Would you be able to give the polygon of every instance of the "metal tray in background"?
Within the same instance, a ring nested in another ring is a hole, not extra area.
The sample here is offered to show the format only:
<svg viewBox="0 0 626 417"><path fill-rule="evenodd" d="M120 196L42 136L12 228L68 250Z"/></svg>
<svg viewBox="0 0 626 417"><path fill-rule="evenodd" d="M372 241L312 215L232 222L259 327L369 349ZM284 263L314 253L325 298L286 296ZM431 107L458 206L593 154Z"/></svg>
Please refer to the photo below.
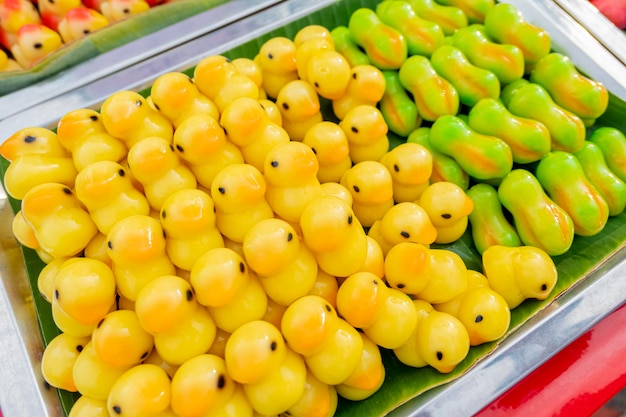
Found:
<svg viewBox="0 0 626 417"><path fill-rule="evenodd" d="M436 416L469 415L481 409L561 349L626 302L626 248L622 245L615 253L595 268L592 273L505 339L488 357L483 358L463 376L440 387L431 389L392 412L392 416ZM335 0L286 0L171 48L64 92L0 120L0 137L4 138L19 129L36 123L42 126L53 127L58 119L69 110L84 107L96 107L110 94L121 89L140 90L147 87L161 73L191 68L203 56L223 52L324 7ZM0 191L0 341L0 404L7 417L36 416L62 417L62 413L55 390L45 388L38 369L42 350L33 304L20 250L10 231L11 210L4 192ZM626 67L592 35L555 2L515 0L506 2L515 4L528 20L549 31L558 50L567 54L577 66L590 76L604 83L615 96L626 102ZM20 91L15 96L22 98L26 92Z"/></svg>
<svg viewBox="0 0 626 417"><path fill-rule="evenodd" d="M165 29L166 34L159 32L154 35L162 37L161 41L169 43L171 47L156 54L142 55L140 60L135 59L135 55L151 49L156 39L149 37L140 39L128 46L111 51L124 65L112 71L106 70L100 74L100 67L107 68L116 59L111 59L108 53L98 56L88 68L78 67L29 88L15 92L9 96L0 97L0 141L17 130L34 124L45 127L54 127L61 116L71 110L86 107L97 107L111 94L121 89L141 90L151 85L158 74L192 68L203 56L222 53L272 30L311 13L333 3L333 0L306 1L283 0L279 2L273 1L274 6L259 9L257 5L273 3L269 0L233 0L222 7L237 7L241 13L239 19L230 21L228 25L219 25L203 35L194 37L183 43L175 43L170 37L182 36L185 32L184 26L177 26L176 30L169 28ZM12 112L13 104L28 102L32 96L49 90L51 95L57 88L61 92L48 99L27 107L23 107L19 112ZM220 20L211 14L221 11L221 6L196 17L205 20L205 24ZM66 88L64 83L74 79L79 80L70 88ZM243 13L244 10L255 10L255 13ZM98 71L97 75L91 75L91 71Z"/></svg>
<svg viewBox="0 0 626 417"><path fill-rule="evenodd" d="M25 87L4 95L0 94L0 118L3 119L20 113L29 108L53 99L71 90L89 85L95 81L159 54L191 40L200 37L248 16L280 3L285 0L230 0L196 15L192 16L101 54ZM11 78L4 78L2 82L11 83Z"/></svg>

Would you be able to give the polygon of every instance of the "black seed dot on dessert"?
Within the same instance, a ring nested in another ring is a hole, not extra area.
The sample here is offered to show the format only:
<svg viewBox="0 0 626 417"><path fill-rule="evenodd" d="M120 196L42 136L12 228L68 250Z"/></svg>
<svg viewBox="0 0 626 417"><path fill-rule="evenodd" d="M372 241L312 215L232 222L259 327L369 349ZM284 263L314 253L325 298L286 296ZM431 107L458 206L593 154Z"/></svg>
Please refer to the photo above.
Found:
<svg viewBox="0 0 626 417"><path fill-rule="evenodd" d="M186 293L186 297L187 301L189 301L193 300L193 291L190 289L188 289Z"/></svg>
<svg viewBox="0 0 626 417"><path fill-rule="evenodd" d="M55 290L54 295L56 300L59 300L59 294L58 290Z"/></svg>
<svg viewBox="0 0 626 417"><path fill-rule="evenodd" d="M317 153L315 148L311 148L311 149L314 154L318 154Z"/></svg>
<svg viewBox="0 0 626 417"><path fill-rule="evenodd" d="M104 321L104 318L100 320L96 326L96 328L100 328Z"/></svg>
<svg viewBox="0 0 626 417"><path fill-rule="evenodd" d="M84 29L83 31L83 35L84 34L86 35L90 33L90 30L88 29Z"/></svg>
<svg viewBox="0 0 626 417"><path fill-rule="evenodd" d="M167 216L167 214L165 210L164 209L161 213L161 218L165 219Z"/></svg>
<svg viewBox="0 0 626 417"><path fill-rule="evenodd" d="M314 82L314 86L317 88L319 88L319 83L318 82Z"/></svg>
<svg viewBox="0 0 626 417"><path fill-rule="evenodd" d="M441 217L445 219L449 219L453 216L449 213L443 213L442 212Z"/></svg>
<svg viewBox="0 0 626 417"><path fill-rule="evenodd" d="M130 9L126 8L123 10L124 15L125 14L129 14L130 13Z"/></svg>
<svg viewBox="0 0 626 417"><path fill-rule="evenodd" d="M273 59L273 54L272 53L268 53L267 57L270 59Z"/></svg>
<svg viewBox="0 0 626 417"><path fill-rule="evenodd" d="M348 217L348 223L349 225L353 223L353 217L354 216L350 215Z"/></svg>
<svg viewBox="0 0 626 417"><path fill-rule="evenodd" d="M352 78L356 80L357 78L357 73L355 72L352 73Z"/></svg>
<svg viewBox="0 0 626 417"><path fill-rule="evenodd" d="M356 126L352 126L351 129L352 132L357 133L359 132L358 128Z"/></svg>
<svg viewBox="0 0 626 417"><path fill-rule="evenodd" d="M411 237L410 236L410 234L409 233L405 231L401 231L400 233L402 237L407 238Z"/></svg>
<svg viewBox="0 0 626 417"><path fill-rule="evenodd" d="M240 272L243 273L245 272L245 264L242 262L240 262L239 265Z"/></svg>
<svg viewBox="0 0 626 417"><path fill-rule="evenodd" d="M76 350L79 352L82 352L83 348L84 348L82 344L81 346L80 344L76 346Z"/></svg>
<svg viewBox="0 0 626 417"><path fill-rule="evenodd" d="M118 172L118 175L122 177L126 176L125 175L125 173L124 169L120 169Z"/></svg>
<svg viewBox="0 0 626 417"><path fill-rule="evenodd" d="M288 242L292 240L293 239L293 235L291 232L289 234L288 232L287 239Z"/></svg>
<svg viewBox="0 0 626 417"><path fill-rule="evenodd" d="M282 106L285 110L289 110L289 106L288 103L284 102L283 101Z"/></svg>
<svg viewBox="0 0 626 417"><path fill-rule="evenodd" d="M405 284L402 283L398 283L397 286L397 288L401 289L405 287Z"/></svg>
<svg viewBox="0 0 626 417"><path fill-rule="evenodd" d="M358 186L354 185L353 188L354 191L358 193L359 191L360 193L360 190Z"/></svg>
<svg viewBox="0 0 626 417"><path fill-rule="evenodd" d="M149 353L147 351L143 353L140 358L141 359L143 360L144 359L147 357L148 357Z"/></svg>
<svg viewBox="0 0 626 417"><path fill-rule="evenodd" d="M332 310L331 306L329 304L325 304L325 307L328 312L331 312Z"/></svg>
<svg viewBox="0 0 626 417"><path fill-rule="evenodd" d="M90 120L95 122L99 120L99 117L96 115L92 115L91 117L90 115Z"/></svg>
<svg viewBox="0 0 626 417"><path fill-rule="evenodd" d="M180 145L179 146L177 143L176 148L179 152L184 152L184 148Z"/></svg>
<svg viewBox="0 0 626 417"><path fill-rule="evenodd" d="M217 383L217 388L220 389L224 388L226 384L226 380L223 374L221 374L218 376Z"/></svg>
<svg viewBox="0 0 626 417"><path fill-rule="evenodd" d="M113 246L111 241L108 241L107 243L107 247L110 249L112 249Z"/></svg>
<svg viewBox="0 0 626 417"><path fill-rule="evenodd" d="M121 415L121 407L116 405L115 404L112 408L113 412L119 415L120 413Z"/></svg>
<svg viewBox="0 0 626 417"><path fill-rule="evenodd" d="M273 351L275 351L277 348L277 343L276 341L272 341L270 345L270 349Z"/></svg>
<svg viewBox="0 0 626 417"><path fill-rule="evenodd" d="M224 187L219 187L218 190L221 194L225 194L225 190L226 191Z"/></svg>
<svg viewBox="0 0 626 417"><path fill-rule="evenodd" d="M396 164L394 164L393 168L395 172L399 172L400 170L399 166Z"/></svg>
<svg viewBox="0 0 626 417"><path fill-rule="evenodd" d="M143 102L142 100L138 99L138 101L137 99L135 103L137 107L142 106Z"/></svg>
<svg viewBox="0 0 626 417"><path fill-rule="evenodd" d="M442 360L443 358L443 353L441 351L437 351L436 354L436 356L438 360Z"/></svg>
<svg viewBox="0 0 626 417"><path fill-rule="evenodd" d="M172 145L174 144L170 144L169 147L172 152L176 151L175 150L174 146Z"/></svg>
<svg viewBox="0 0 626 417"><path fill-rule="evenodd" d="M271 166L275 168L279 166L279 162L274 160L274 161L271 162Z"/></svg>
<svg viewBox="0 0 626 417"><path fill-rule="evenodd" d="M36 141L36 137L31 135L28 135L24 137L24 142L29 143L35 142Z"/></svg>
<svg viewBox="0 0 626 417"><path fill-rule="evenodd" d="M476 316L475 321L476 323L480 323L483 319L483 316L479 314L479 315Z"/></svg>
<svg viewBox="0 0 626 417"><path fill-rule="evenodd" d="M72 193L71 189L66 187L64 187L63 190L64 193L68 195L71 195Z"/></svg>
<svg viewBox="0 0 626 417"><path fill-rule="evenodd" d="M41 49L43 47L42 43L36 42L38 43L34 43L33 46L36 49Z"/></svg>
<svg viewBox="0 0 626 417"><path fill-rule="evenodd" d="M543 291L547 290L547 286L546 284L542 284L541 289Z"/></svg>
<svg viewBox="0 0 626 417"><path fill-rule="evenodd" d="M374 279L373 281L372 279L372 283L375 287L376 286L378 285L378 281Z"/></svg>

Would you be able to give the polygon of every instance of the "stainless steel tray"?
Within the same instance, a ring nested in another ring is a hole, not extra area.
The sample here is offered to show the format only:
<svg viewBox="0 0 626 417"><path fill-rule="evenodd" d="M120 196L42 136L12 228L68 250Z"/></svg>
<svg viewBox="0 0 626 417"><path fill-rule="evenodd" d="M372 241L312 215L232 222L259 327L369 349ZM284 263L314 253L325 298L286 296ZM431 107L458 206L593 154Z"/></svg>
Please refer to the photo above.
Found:
<svg viewBox="0 0 626 417"><path fill-rule="evenodd" d="M469 415L478 411L613 311L626 302L626 248L623 244L615 253L599 265L588 276L505 339L494 352L482 359L463 376L442 386L428 391L392 412L392 416L436 416ZM324 7L334 1L287 0L265 8L195 38L106 74L95 75L89 81L77 83L74 87L6 117L0 120L0 138L4 138L20 128L35 124L50 127L67 111L83 107L97 108L108 95L121 89L140 90L149 86L159 73L190 68L204 56L223 52ZM5 193L0 189L0 291L0 406L7 417L36 416L63 416L54 388L46 389L38 370L42 347L21 252L10 231L11 210ZM571 57L575 64L590 76L604 83L611 92L622 100L626 100L626 67L590 33L556 2L515 0L506 2L515 4L528 20L548 30L559 50ZM15 98L22 100L31 92L23 90L15 93ZM40 85L51 90L57 79ZM244 4L260 4L253 1Z"/></svg>

